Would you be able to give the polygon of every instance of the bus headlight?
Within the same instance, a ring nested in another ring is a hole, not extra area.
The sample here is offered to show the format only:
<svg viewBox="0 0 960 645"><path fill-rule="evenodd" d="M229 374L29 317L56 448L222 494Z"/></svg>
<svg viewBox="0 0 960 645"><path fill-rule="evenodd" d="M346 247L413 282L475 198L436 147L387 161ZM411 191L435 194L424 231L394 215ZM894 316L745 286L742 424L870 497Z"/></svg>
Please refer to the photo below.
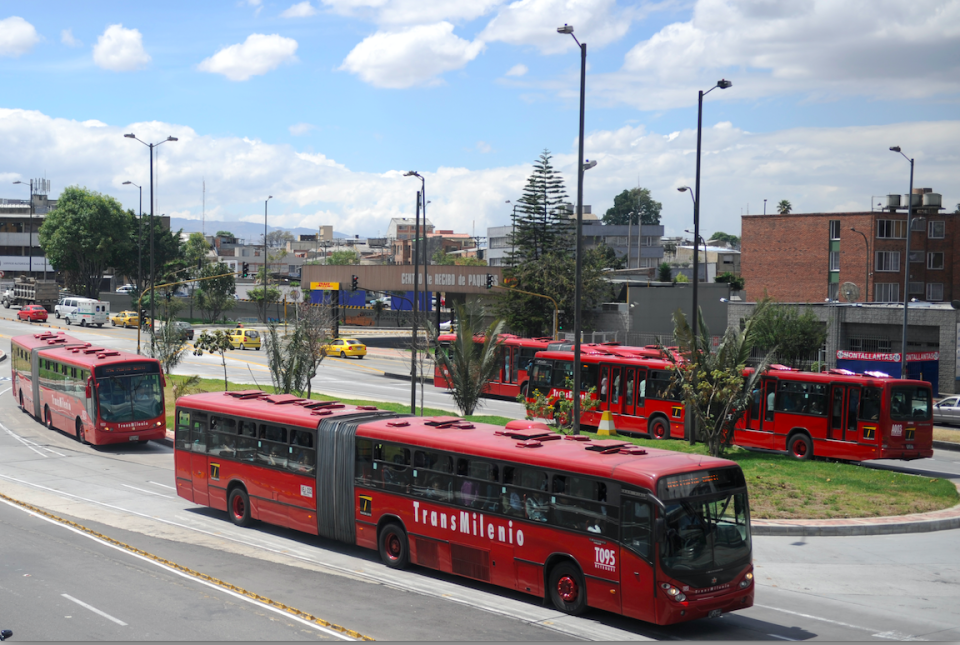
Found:
<svg viewBox="0 0 960 645"><path fill-rule="evenodd" d="M668 583L661 583L661 588L665 590L666 594L673 599L679 602L683 602L686 600L686 596L678 589Z"/></svg>
<svg viewBox="0 0 960 645"><path fill-rule="evenodd" d="M740 588L745 588L749 587L752 583L754 577L752 573L747 573L744 577L739 584Z"/></svg>

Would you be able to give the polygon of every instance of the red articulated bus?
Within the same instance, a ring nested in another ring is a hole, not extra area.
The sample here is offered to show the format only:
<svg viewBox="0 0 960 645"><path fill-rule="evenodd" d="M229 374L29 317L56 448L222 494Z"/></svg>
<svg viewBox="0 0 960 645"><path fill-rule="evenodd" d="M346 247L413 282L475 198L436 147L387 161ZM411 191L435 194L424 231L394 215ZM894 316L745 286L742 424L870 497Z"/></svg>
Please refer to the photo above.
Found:
<svg viewBox="0 0 960 645"><path fill-rule="evenodd" d="M646 434L659 439L684 437L684 406L676 389L671 386L672 364L665 360L635 356L619 356L608 353L607 349L585 348L581 354L581 388L583 397L590 388L596 387L597 408L582 413L581 422L585 425L598 427L603 412L609 410L618 432ZM573 353L568 351L545 351L537 354L531 373L531 387L544 394L553 402L561 398L571 398L573 393L567 385L567 379L573 379Z"/></svg>
<svg viewBox="0 0 960 645"><path fill-rule="evenodd" d="M81 442L97 445L157 440L165 437L164 379L159 361L131 353L99 347L58 332L46 332L15 337L11 341L12 393L22 410L31 414L52 429L57 429L73 435Z"/></svg>
<svg viewBox="0 0 960 645"><path fill-rule="evenodd" d="M909 460L933 456L932 389L928 382L892 378L882 373L856 374L847 370L834 370L824 373L804 372L775 365L763 375L758 388L754 390L750 409L735 428L735 442L738 446L784 450L797 459L808 459L814 456L843 460L898 459Z"/></svg>
<svg viewBox="0 0 960 645"><path fill-rule="evenodd" d="M500 344L498 361L500 365L499 371L483 392L489 396L499 396L514 399L519 395L528 391L528 377L529 365L538 351L545 350L554 341L549 338L523 338L510 334L501 334L499 338ZM435 368L435 387L449 389L449 381L438 363ZM444 334L437 338L442 349L457 339L456 334ZM474 336L474 342L481 345L484 341L484 336Z"/></svg>
<svg viewBox="0 0 960 645"><path fill-rule="evenodd" d="M240 527L258 520L377 550L385 564L393 569L415 564L547 598L560 610L574 615L592 606L654 623L667 624L712 616L752 606L754 594L748 493L740 466L727 460L639 447L620 441L558 435L539 423L515 420L505 427L469 423L455 417L417 418L361 407L248 391L189 395L177 400L175 453L177 494L195 503L223 510Z"/></svg>

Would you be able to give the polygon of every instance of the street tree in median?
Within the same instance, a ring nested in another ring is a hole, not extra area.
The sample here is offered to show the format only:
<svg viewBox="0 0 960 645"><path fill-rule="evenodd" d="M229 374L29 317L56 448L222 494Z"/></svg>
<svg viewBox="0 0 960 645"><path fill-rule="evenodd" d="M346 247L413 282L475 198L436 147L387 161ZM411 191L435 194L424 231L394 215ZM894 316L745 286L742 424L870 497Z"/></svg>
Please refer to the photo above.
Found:
<svg viewBox="0 0 960 645"><path fill-rule="evenodd" d="M296 306L294 324L287 334L283 334L277 324L269 324L267 331L265 341L268 364L273 384L278 393L292 393L310 398L312 391L312 380L325 357L323 347L331 342L332 319L329 307L313 306L304 303Z"/></svg>
<svg viewBox="0 0 960 645"><path fill-rule="evenodd" d="M80 295L97 298L102 277L107 268L124 264L124 259L132 252L135 256L136 248L135 217L133 213L125 211L114 198L76 186L65 188L58 200L57 207L45 217L38 234L39 243L46 257L55 268L68 276L68 286Z"/></svg>
<svg viewBox="0 0 960 645"><path fill-rule="evenodd" d="M173 318L168 315L158 330L154 324L149 332L154 336L152 343L147 344L147 353L160 361L164 373L168 374L184 360L188 349L187 340L177 327Z"/></svg>
<svg viewBox="0 0 960 645"><path fill-rule="evenodd" d="M234 349L230 339L230 331L222 329L218 329L211 331L205 329L194 342L194 349L193 354L197 356L202 356L205 352L213 354L215 353L220 355L224 373L224 391L227 391L228 387L226 359L225 356L227 352Z"/></svg>
<svg viewBox="0 0 960 645"><path fill-rule="evenodd" d="M219 320L222 314L235 306L235 276L228 265L221 263L205 264L199 274L199 278L211 278L197 282L197 287L194 293L194 301L197 307L204 313L207 320L213 322Z"/></svg>
<svg viewBox="0 0 960 645"><path fill-rule="evenodd" d="M467 306L455 305L456 316L458 321L454 341L445 349L438 347L435 356L435 362L449 384L452 397L463 415L471 415L482 403L481 397L484 389L500 370L500 337L505 321L498 319L483 329L484 309L473 303ZM436 331L432 326L427 326L434 336L434 342L437 346ZM476 343L474 336L483 336L483 343Z"/></svg>

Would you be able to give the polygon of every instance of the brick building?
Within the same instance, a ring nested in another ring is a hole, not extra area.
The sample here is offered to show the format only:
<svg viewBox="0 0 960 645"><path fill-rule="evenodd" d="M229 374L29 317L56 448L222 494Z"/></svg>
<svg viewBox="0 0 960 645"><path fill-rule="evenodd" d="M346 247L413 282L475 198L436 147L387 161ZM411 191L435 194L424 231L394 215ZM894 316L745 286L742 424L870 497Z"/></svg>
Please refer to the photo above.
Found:
<svg viewBox="0 0 960 645"><path fill-rule="evenodd" d="M822 302L826 300L858 302L901 302L903 298L904 267L910 265L909 297L918 301L943 302L960 299L960 214L943 212L941 196L927 188L914 189L909 263L905 261L908 195L889 195L885 209L866 212L742 216L741 260L747 300L755 301L767 294L780 302Z"/></svg>

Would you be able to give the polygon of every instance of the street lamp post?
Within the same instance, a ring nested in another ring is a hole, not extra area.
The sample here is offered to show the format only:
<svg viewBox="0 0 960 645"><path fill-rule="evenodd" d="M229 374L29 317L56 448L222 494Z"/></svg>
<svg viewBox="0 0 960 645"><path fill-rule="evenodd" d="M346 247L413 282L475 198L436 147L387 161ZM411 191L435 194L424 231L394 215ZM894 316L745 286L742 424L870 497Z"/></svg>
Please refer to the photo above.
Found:
<svg viewBox="0 0 960 645"><path fill-rule="evenodd" d="M557 29L558 33L571 35L580 50L581 56L578 155L578 185L576 223L575 289L574 308L574 359L573 434L579 434L580 426L581 400L580 396L581 382L581 319L582 231L583 209L583 187L584 173L586 169L584 158L585 83L585 74L587 54L587 44L579 42L574 33L573 25L566 24ZM596 165L595 161L590 163L589 168Z"/></svg>
<svg viewBox="0 0 960 645"><path fill-rule="evenodd" d="M515 253L515 246L516 224L516 210L519 204L513 204L512 222L511 235L510 234L511 242L511 263L513 262ZM506 200L504 203L511 204L511 200Z"/></svg>
<svg viewBox="0 0 960 645"><path fill-rule="evenodd" d="M154 232L155 225L154 214L154 174L153 170L154 148L168 141L178 141L177 137L169 136L164 140L157 143L147 143L137 138L135 134L129 133L123 137L136 140L147 146L150 151L150 233L149 237L150 251L150 270L151 292L150 300L151 308L151 328L154 328L155 314L155 281ZM151 332L151 353L155 355L155 336ZM140 351L139 342L138 344L138 355ZM138 310L138 317L140 313ZM140 323L142 326L142 319Z"/></svg>
<svg viewBox="0 0 960 645"><path fill-rule="evenodd" d="M866 236L862 231L858 231L855 227L850 227L850 231L857 233L863 237L865 243L866 261L864 292L864 300L869 302L869 279L870 255L869 243Z"/></svg>
<svg viewBox="0 0 960 645"><path fill-rule="evenodd" d="M138 221L138 265L137 288L138 295L142 290L142 217L143 213L142 206L142 187L130 181L125 181L122 185L133 185L139 188L140 202Z"/></svg>
<svg viewBox="0 0 960 645"><path fill-rule="evenodd" d="M913 193L914 165L914 159L906 156L899 146L894 146L889 149L900 154L910 162L910 178L908 198L908 207L906 227L906 253L904 265L903 321L902 330L901 365L901 378L906 378L907 335L908 321L909 287L910 245L911 240Z"/></svg>
<svg viewBox="0 0 960 645"><path fill-rule="evenodd" d="M705 92L699 90L698 103L697 146L696 163L695 189L694 206L694 235L699 238L699 211L701 202L700 187L700 175L702 140L702 113L703 97L715 88L726 89L732 86L732 82L721 78L716 85ZM694 253L693 271L694 275L693 286L693 322L692 329L694 338L697 338L699 313L698 308L698 292L699 272L698 253Z"/></svg>
<svg viewBox="0 0 960 645"><path fill-rule="evenodd" d="M418 346L417 322L418 310L419 250L418 244L420 232L420 210L422 204L424 216L424 229L425 231L426 218L425 178L417 172L412 170L404 173L404 176L411 176L421 179L422 190L418 192L414 234L411 250L414 262L414 285L412 309L412 346L411 383L411 414L416 414L416 394ZM427 288L426 258L424 258L424 292Z"/></svg>
<svg viewBox="0 0 960 645"><path fill-rule="evenodd" d="M264 258L264 271L263 294L263 312L264 324L267 324L268 312L267 295L269 279L269 267L267 257L267 237L268 233L267 220L268 214L267 205L269 201L274 196L270 196L265 200L264 211Z"/></svg>
<svg viewBox="0 0 960 645"><path fill-rule="evenodd" d="M28 243L29 258L28 275L32 276L32 251L33 221L34 208L33 205L33 197L34 191L33 180L29 180L29 185L30 194L29 203L29 220ZM17 184L28 185L27 182L18 180L12 183Z"/></svg>

